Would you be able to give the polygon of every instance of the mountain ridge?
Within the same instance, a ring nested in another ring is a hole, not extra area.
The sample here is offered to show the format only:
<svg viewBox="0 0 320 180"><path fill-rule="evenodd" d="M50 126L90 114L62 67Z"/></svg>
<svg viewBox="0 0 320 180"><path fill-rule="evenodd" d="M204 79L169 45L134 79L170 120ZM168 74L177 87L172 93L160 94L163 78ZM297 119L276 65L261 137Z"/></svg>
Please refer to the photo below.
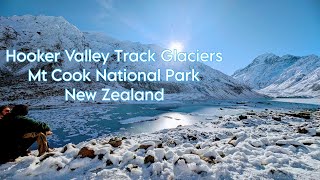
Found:
<svg viewBox="0 0 320 180"><path fill-rule="evenodd" d="M100 64L88 63L81 63L75 64L67 60L62 56L58 63L19 63L5 62L5 49L13 49L24 52L33 52L37 49L42 49L48 52L60 52L64 50L71 50L75 49L79 51L90 48L94 51L111 52L116 49L122 49L128 52L142 52L151 49L159 53L163 48L153 44L142 44L138 42L120 41L100 33L81 32L77 27L71 24L62 17L46 16L39 16L23 15L25 16L0 17L0 58L4 60L0 64L0 79L6 87L1 87L1 95L2 99L7 101L21 99L29 99L43 97L63 96L63 86L87 89L97 89L107 87L112 87L121 90L132 88L150 90L156 90L163 86L166 90L166 94L175 95L175 99L181 99L181 96L188 100L197 99L232 99L262 97L246 86L239 83L231 77L221 72L201 63L181 62L168 62L160 61L148 63L139 62L135 63L122 63L111 61L106 67ZM65 82L61 83L52 82L48 83L38 82L27 82L26 74L29 69L44 69L50 72L56 68L60 68L66 71L74 72L80 69L86 69L90 71L97 69L106 69L110 70L129 69L133 71L152 71L156 69L163 69L170 68L176 71L187 71L193 69L200 71L201 82L162 82L158 83L146 82L136 82L72 83Z"/></svg>
<svg viewBox="0 0 320 180"><path fill-rule="evenodd" d="M244 68L238 70L231 76L233 77L242 83L247 85L256 90L260 93L275 97L279 96L283 97L291 97L300 96L315 97L320 96L320 92L317 87L317 85L320 81L320 57L314 54L307 56L297 56L291 55L277 56L273 54L265 55L265 54L259 56L252 61L249 65Z"/></svg>

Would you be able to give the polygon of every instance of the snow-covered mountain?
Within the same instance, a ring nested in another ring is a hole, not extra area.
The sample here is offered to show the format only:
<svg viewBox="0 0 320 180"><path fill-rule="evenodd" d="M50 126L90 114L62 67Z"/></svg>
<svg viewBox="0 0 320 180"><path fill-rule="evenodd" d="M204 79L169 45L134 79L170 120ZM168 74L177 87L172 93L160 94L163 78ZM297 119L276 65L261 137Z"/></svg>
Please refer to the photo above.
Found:
<svg viewBox="0 0 320 180"><path fill-rule="evenodd" d="M257 90L261 93L273 96L283 96L287 97L296 96L320 96L320 57L313 55L300 57L298 56L287 55L280 57L273 54L263 54L254 59L253 62L246 67L242 69L236 71L232 76L236 79L245 84Z"/></svg>
<svg viewBox="0 0 320 180"><path fill-rule="evenodd" d="M24 15L26 16L0 17L0 73L1 87L0 96L2 100L31 99L46 97L64 96L64 87L77 87L83 90L88 89L100 89L106 87L112 87L118 89L129 89L131 88L147 90L158 90L165 87L165 93L180 100L184 98L193 99L207 99L211 98L215 99L259 97L259 95L246 86L242 85L232 78L201 63L182 62L174 62L170 63L162 61L158 61L155 63L148 63L140 62L136 63L111 61L107 66L103 66L102 63L76 63L65 60L63 56L57 63L20 63L6 62L6 49L15 49L21 52L34 52L38 49L48 52L61 52L64 50L74 50L82 51L86 49L90 49L100 52L112 52L116 49L122 49L127 52L142 52L151 49L159 55L163 48L156 45L148 45L135 42L121 41L112 38L100 33L82 32L76 27L68 22L62 17L38 16ZM80 69L86 69L90 71L97 69L117 70L126 69L132 71L152 71L159 68L162 69L170 68L176 71L187 71L194 69L200 72L201 82L113 82L71 83L43 82L27 82L27 74L29 69L41 69L49 70L49 72L56 68L60 68L64 71L74 72Z"/></svg>

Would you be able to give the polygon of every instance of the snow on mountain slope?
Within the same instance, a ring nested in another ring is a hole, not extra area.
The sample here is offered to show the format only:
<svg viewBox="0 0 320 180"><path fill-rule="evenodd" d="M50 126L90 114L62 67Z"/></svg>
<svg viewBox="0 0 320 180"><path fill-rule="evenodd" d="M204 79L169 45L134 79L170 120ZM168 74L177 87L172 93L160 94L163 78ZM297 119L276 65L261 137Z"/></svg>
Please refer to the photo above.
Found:
<svg viewBox="0 0 320 180"><path fill-rule="evenodd" d="M188 98L199 99L206 99L213 98L217 99L259 97L261 96L252 91L246 86L242 85L230 77L201 63L179 62L172 63L164 62L160 60L154 63L149 63L139 62L135 63L110 61L104 66L100 63L76 63L68 61L62 56L57 63L20 63L6 62L6 49L15 49L21 52L36 52L37 48L47 52L61 52L64 50L73 50L82 51L86 49L107 53L112 52L116 49L122 49L127 52L141 52L150 49L158 55L164 49L156 45L147 45L133 42L116 40L100 33L94 33L82 32L73 25L66 21L63 17L35 16L26 15L24 16L0 17L0 80L4 86L1 86L0 97L4 100L9 101L23 98L28 99L46 97L63 96L65 87L77 87L83 90L90 89L100 89L106 87L116 88L117 90L134 88L140 90L158 90L165 87L165 93L171 95L178 94L181 101L181 95L188 95ZM192 69L199 71L201 82L195 82L118 82L66 83L48 82L27 82L27 74L29 69L39 69L41 68L50 72L56 68L60 68L64 71L74 72L84 68L91 72L97 69L106 69L109 71L121 70L126 69L132 71L152 71L158 68L163 69L170 68L176 71L188 71Z"/></svg>
<svg viewBox="0 0 320 180"><path fill-rule="evenodd" d="M306 56L302 57L287 55L280 57L273 54L264 54L259 56L250 64L246 67L242 69L235 72L232 76L236 79L245 84L257 90L261 93L273 96L320 96L320 58L315 55Z"/></svg>

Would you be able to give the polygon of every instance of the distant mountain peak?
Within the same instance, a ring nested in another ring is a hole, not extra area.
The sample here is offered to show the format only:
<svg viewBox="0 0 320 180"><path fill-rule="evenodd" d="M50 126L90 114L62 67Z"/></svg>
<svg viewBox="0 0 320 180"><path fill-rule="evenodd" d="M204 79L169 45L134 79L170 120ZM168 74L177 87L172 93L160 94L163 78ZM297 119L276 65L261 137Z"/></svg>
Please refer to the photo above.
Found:
<svg viewBox="0 0 320 180"><path fill-rule="evenodd" d="M260 55L256 58L254 59L253 64L268 63L273 63L277 61L277 59L278 61L280 57L272 53L267 53Z"/></svg>
<svg viewBox="0 0 320 180"><path fill-rule="evenodd" d="M261 55L256 58L246 67L242 69L236 71L232 76L236 79L245 84L246 84L262 93L269 95L276 96L320 96L320 90L314 88L316 84L320 84L320 76L315 76L317 70L320 66L320 58L315 55L303 56L301 57L287 54L281 57L275 55L271 53L267 53Z"/></svg>

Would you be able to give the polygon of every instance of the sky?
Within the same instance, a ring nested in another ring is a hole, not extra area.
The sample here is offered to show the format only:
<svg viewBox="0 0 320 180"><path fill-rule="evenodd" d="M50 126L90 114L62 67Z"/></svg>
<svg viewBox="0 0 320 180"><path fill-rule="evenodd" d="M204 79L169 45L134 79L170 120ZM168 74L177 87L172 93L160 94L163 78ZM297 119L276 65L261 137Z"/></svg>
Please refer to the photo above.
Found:
<svg viewBox="0 0 320 180"><path fill-rule="evenodd" d="M157 44L163 47L169 47L172 42L180 42L183 46L184 51L191 52L198 50L202 52L222 52L223 62L206 63L212 67L230 75L236 70L245 67L257 56L266 53L273 53L280 56L288 54L303 56L312 54L320 55L320 1L316 0L230 0L138 0L79 0L75 1L55 0L48 1L44 0L0 0L0 16L8 16L29 14L34 15L62 16L82 31L102 32L119 40L126 40L148 44Z"/></svg>

